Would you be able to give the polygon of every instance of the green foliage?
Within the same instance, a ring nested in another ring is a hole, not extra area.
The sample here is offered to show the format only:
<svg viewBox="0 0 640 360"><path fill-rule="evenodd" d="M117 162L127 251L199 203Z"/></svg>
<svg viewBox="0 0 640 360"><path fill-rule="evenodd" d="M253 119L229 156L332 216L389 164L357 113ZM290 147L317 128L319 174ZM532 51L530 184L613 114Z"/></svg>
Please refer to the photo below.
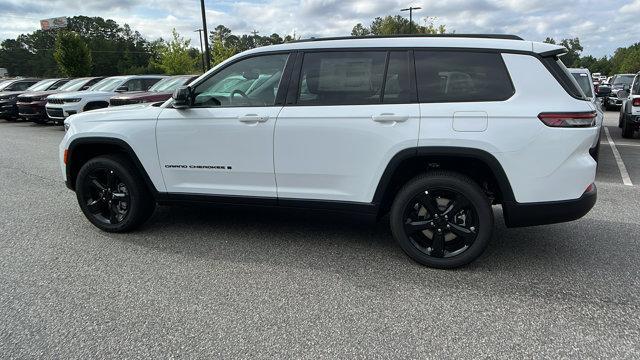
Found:
<svg viewBox="0 0 640 360"><path fill-rule="evenodd" d="M57 38L55 44L55 51L53 56L59 67L61 74L71 77L81 77L91 75L92 58L91 53L86 43L77 33L68 31L62 31L57 34Z"/></svg>
<svg viewBox="0 0 640 360"><path fill-rule="evenodd" d="M430 17L424 19L424 25L417 24L415 21L410 22L409 19L399 15L394 16L376 17L372 22L368 28L364 27L361 23L356 24L352 30L351 35L354 36L362 36L373 35L377 36L386 35L411 34L443 34L447 32L445 25L435 26L434 22L436 18Z"/></svg>
<svg viewBox="0 0 640 360"><path fill-rule="evenodd" d="M592 56L580 56L583 49L578 38L568 39L563 39L559 42L552 38L548 37L543 42L553 44L558 44L564 46L569 51L560 58L567 67L573 67L586 68L592 72L597 72L608 75L620 73L636 73L640 71L640 42L626 48L618 48L615 52L613 56L609 58L605 56L598 59Z"/></svg>
<svg viewBox="0 0 640 360"><path fill-rule="evenodd" d="M189 74L195 72L196 63L197 59L192 56L189 51L190 47L190 40L180 36L174 28L172 31L172 40L164 43L159 49L157 62L154 61L155 65L165 73L169 75Z"/></svg>

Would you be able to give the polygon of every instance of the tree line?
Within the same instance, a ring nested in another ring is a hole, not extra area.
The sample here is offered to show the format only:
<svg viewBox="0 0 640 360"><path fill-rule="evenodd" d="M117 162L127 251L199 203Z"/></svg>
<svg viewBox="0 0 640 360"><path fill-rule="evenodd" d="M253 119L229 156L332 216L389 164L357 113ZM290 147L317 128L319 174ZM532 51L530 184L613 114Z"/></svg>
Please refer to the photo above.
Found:
<svg viewBox="0 0 640 360"><path fill-rule="evenodd" d="M99 17L75 16L68 19L68 27L60 30L37 30L31 33L19 35L16 39L7 39L0 43L0 67L7 68L10 75L46 77L65 76L107 76L123 74L194 74L202 71L202 53L174 29L169 39L146 40L138 31L132 30L127 24L121 25L112 20ZM613 55L596 58L592 56L582 56L583 48L578 38L557 40L548 37L545 42L564 45L569 51L561 59L568 67L586 67L592 71L607 74L640 72L640 42L625 48L618 48ZM301 39L295 34L282 36L276 33L261 35L256 31L249 34L235 34L223 25L218 25L208 35L211 46L211 59L215 65L236 54L255 47L285 43ZM417 22L398 15L375 18L369 25L357 24L352 29L351 36L362 36L408 34L443 34L449 32L446 25L436 25L436 18L429 17Z"/></svg>

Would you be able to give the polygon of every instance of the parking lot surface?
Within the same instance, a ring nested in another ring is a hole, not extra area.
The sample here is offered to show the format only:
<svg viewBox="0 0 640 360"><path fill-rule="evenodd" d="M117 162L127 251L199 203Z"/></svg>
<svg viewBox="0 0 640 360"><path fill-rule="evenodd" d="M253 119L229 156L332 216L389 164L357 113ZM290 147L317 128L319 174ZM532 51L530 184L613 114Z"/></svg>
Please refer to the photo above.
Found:
<svg viewBox="0 0 640 360"><path fill-rule="evenodd" d="M599 200L594 209L582 219L570 223L518 229L505 229L498 207L496 235L485 254L470 266L454 271L433 270L413 263L395 244L386 223L370 224L325 213L295 213L268 209L160 207L142 230L129 234L109 234L98 231L83 218L73 194L61 182L56 149L64 133L60 127L0 121L0 358L345 358L486 358L640 358L640 217L640 139L621 139L616 112L609 112L606 123L612 143L603 132L598 177Z"/></svg>

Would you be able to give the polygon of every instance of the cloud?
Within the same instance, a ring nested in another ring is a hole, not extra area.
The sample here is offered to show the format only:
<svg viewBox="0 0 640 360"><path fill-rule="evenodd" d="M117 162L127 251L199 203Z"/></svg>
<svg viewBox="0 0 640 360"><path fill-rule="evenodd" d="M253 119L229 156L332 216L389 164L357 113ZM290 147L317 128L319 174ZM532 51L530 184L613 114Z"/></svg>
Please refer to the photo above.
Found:
<svg viewBox="0 0 640 360"><path fill-rule="evenodd" d="M448 29L461 33L513 33L530 40L541 41L548 37L562 38L579 37L584 47L584 53L598 56L611 55L616 48L629 45L638 41L637 32L624 30L635 24L640 13L640 0L603 1L599 0L579 0L575 1L557 0L536 1L526 0L419 0L413 1L397 0L206 0L208 23L209 30L222 23L236 33L248 33L255 30L264 35L275 33L283 35L295 33L303 37L349 35L352 27L357 23L369 24L376 16L401 14L399 10L409 5L423 7L413 15L416 21L423 22L426 17L436 17L436 24L446 24ZM30 32L38 28L40 19L58 16L88 15L110 18L121 24L126 23L150 39L161 37L167 38L174 27L184 36L191 38L194 46L199 42L194 30L202 27L198 0L46 0L0 0L0 7L3 20L0 24L0 39L13 38L22 33Z"/></svg>

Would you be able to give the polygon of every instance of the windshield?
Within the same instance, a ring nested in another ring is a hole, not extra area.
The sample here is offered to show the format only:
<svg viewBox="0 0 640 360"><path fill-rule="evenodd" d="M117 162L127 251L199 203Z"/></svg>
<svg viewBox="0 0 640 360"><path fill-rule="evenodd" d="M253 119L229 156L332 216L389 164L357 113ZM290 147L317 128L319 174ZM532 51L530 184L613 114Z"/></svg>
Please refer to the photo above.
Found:
<svg viewBox="0 0 640 360"><path fill-rule="evenodd" d="M633 75L624 75L622 76L617 76L613 82L612 86L613 85L631 85L632 82L634 77Z"/></svg>
<svg viewBox="0 0 640 360"><path fill-rule="evenodd" d="M172 77L170 78L162 79L151 87L148 91L151 92L168 92L174 90L185 83L191 77Z"/></svg>
<svg viewBox="0 0 640 360"><path fill-rule="evenodd" d="M46 90L52 85L60 79L49 79L47 80L43 80L39 82L36 83L27 89L27 91L42 91Z"/></svg>
<svg viewBox="0 0 640 360"><path fill-rule="evenodd" d="M573 76L577 82L580 87L587 97L592 98L593 96L593 86L587 74L585 73L572 73Z"/></svg>
<svg viewBox="0 0 640 360"><path fill-rule="evenodd" d="M75 79L71 80L58 88L58 90L65 91L74 91L79 89L85 84L88 79L86 78L77 78L79 79Z"/></svg>
<svg viewBox="0 0 640 360"><path fill-rule="evenodd" d="M95 84L95 85L88 89L88 90L93 91L103 91L110 92L116 90L123 80L123 78L118 77L114 77L112 78L107 78Z"/></svg>
<svg viewBox="0 0 640 360"><path fill-rule="evenodd" d="M7 80L5 81L1 81L0 84L0 91L1 91L6 87L12 82L11 80Z"/></svg>

